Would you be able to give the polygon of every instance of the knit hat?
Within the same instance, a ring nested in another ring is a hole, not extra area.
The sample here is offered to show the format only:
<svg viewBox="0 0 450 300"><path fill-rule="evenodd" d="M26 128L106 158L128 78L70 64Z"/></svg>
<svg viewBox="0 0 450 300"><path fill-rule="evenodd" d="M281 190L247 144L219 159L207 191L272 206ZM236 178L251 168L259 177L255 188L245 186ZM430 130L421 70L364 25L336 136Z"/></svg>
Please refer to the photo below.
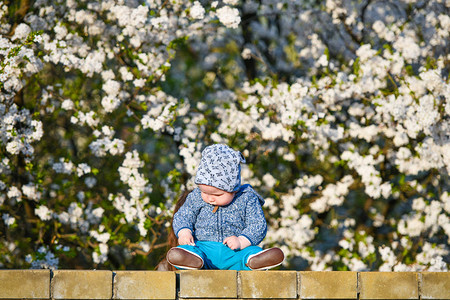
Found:
<svg viewBox="0 0 450 300"><path fill-rule="evenodd" d="M245 163L245 159L239 151L236 151L226 145L220 144L215 144L205 148L202 153L202 157L197 170L195 181L196 184L202 184L212 186L227 192L232 192L239 189L241 181L240 170L241 172L240 163Z"/></svg>

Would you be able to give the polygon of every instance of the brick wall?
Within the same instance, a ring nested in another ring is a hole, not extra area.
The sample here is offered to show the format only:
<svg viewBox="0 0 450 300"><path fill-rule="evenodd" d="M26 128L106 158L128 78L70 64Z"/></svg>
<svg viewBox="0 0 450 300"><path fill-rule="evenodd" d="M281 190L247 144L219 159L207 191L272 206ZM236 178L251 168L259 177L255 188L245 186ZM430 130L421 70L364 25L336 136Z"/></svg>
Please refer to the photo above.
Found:
<svg viewBox="0 0 450 300"><path fill-rule="evenodd" d="M391 272L316 272L276 271L212 271L208 270L196 271L163 272L151 271L106 271L58 270L54 271L44 270L0 270L0 299L168 299L297 299L450 299L450 273L446 272Z"/></svg>

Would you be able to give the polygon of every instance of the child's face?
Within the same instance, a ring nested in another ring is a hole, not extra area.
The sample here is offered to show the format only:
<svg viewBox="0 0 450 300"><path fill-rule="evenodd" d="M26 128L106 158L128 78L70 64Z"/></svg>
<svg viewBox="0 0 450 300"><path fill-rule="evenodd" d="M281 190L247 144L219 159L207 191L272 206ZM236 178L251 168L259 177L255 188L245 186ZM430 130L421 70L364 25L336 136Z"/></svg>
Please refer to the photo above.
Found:
<svg viewBox="0 0 450 300"><path fill-rule="evenodd" d="M198 185L198 186L201 192L201 196L204 201L210 204L214 205L223 206L228 204L233 200L235 193L236 192L227 192L219 189L215 187L201 184Z"/></svg>

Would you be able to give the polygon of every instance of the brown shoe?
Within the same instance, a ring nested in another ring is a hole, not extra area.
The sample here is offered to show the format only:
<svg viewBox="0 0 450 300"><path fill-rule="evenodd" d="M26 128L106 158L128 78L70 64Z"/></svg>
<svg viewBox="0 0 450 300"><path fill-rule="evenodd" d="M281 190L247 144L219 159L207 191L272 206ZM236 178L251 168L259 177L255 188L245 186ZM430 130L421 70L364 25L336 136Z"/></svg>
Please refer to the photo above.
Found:
<svg viewBox="0 0 450 300"><path fill-rule="evenodd" d="M182 248L172 247L168 252L166 256L168 262L175 267L181 269L189 269L194 270L203 268L203 259L198 255L192 252Z"/></svg>
<svg viewBox="0 0 450 300"><path fill-rule="evenodd" d="M275 267L281 264L284 260L284 255L281 249L277 248L270 248L249 256L246 266L253 270L264 270Z"/></svg>

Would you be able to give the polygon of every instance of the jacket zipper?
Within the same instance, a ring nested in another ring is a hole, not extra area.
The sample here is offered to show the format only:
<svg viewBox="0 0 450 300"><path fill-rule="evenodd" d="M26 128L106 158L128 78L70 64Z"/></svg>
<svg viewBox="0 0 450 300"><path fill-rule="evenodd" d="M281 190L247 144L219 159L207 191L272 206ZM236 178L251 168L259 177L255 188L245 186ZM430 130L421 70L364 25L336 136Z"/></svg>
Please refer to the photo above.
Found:
<svg viewBox="0 0 450 300"><path fill-rule="evenodd" d="M223 234L222 219L221 210L220 207L217 211L218 215L218 221L219 237L219 241L222 242L223 240Z"/></svg>

